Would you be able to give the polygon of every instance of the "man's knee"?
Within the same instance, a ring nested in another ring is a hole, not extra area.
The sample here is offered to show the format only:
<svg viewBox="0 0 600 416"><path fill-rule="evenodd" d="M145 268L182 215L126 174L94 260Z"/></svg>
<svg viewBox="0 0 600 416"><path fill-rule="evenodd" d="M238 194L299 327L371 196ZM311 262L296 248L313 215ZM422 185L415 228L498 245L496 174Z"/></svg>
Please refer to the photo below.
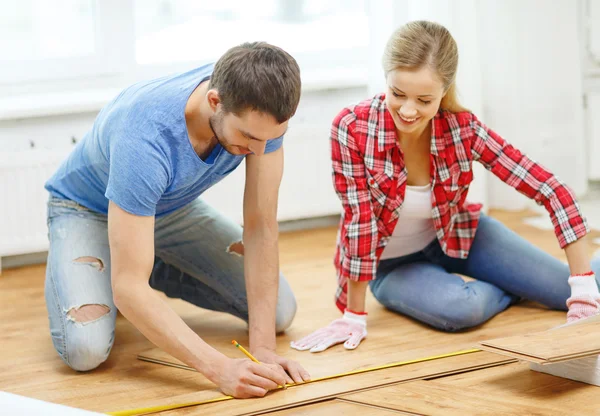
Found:
<svg viewBox="0 0 600 416"><path fill-rule="evenodd" d="M78 341L70 341L67 347L68 350L66 356L62 358L68 366L77 371L83 372L92 370L96 368L105 361L107 360L112 345L100 344L92 344L88 342Z"/></svg>
<svg viewBox="0 0 600 416"><path fill-rule="evenodd" d="M280 296L277 303L276 322L276 333L282 333L291 326L297 310L297 304L295 296L285 281L282 278L280 281ZM281 288L282 284L286 286ZM286 283L282 283L283 280Z"/></svg>
<svg viewBox="0 0 600 416"><path fill-rule="evenodd" d="M67 330L68 336L65 341L65 352L58 351L61 356L67 365L77 371L88 371L94 369L104 362L108 358L112 345L114 337L114 329L110 323L110 307L106 305L94 304L87 304L78 307L74 307L67 311L67 325L73 325L74 327ZM108 321L109 325L105 325Z"/></svg>

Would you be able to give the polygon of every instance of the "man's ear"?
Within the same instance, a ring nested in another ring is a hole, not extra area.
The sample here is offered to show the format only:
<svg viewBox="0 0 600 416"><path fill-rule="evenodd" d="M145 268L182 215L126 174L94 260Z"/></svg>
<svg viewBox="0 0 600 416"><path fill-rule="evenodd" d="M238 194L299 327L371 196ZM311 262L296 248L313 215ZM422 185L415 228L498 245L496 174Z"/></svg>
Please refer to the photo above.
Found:
<svg viewBox="0 0 600 416"><path fill-rule="evenodd" d="M215 112L217 111L217 108L221 102L219 94L217 90L215 89L210 89L207 93L207 97L208 103L212 110Z"/></svg>

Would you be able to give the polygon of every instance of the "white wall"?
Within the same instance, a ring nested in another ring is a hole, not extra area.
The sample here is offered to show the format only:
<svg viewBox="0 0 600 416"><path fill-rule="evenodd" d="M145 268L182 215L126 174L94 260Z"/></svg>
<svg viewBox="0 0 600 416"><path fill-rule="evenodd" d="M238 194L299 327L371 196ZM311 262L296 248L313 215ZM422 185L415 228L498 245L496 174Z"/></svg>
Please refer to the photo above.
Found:
<svg viewBox="0 0 600 416"><path fill-rule="evenodd" d="M586 96L586 106L585 110L586 128L586 137L589 145L588 160L588 172L591 180L600 181L600 0L586 0L581 2L581 19L582 23L580 33L583 40L581 49L583 54L584 76L583 85Z"/></svg>
<svg viewBox="0 0 600 416"><path fill-rule="evenodd" d="M571 0L559 0L551 3L541 0L504 0L499 2L478 2L479 12L483 83L484 113L487 124L515 146L548 168L575 190L576 194L583 195L587 189L586 156L582 97L581 66L578 31L578 3ZM490 183L490 205L500 208L517 209L535 206L495 178Z"/></svg>

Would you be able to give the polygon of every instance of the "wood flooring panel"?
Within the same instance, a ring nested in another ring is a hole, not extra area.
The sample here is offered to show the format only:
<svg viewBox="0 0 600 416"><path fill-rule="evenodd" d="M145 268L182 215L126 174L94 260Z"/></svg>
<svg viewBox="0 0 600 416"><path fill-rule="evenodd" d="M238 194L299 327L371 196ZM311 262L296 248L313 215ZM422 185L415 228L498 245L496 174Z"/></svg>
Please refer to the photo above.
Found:
<svg viewBox="0 0 600 416"><path fill-rule="evenodd" d="M505 364L506 360L496 355L482 352L472 354L447 358L442 360L425 362L346 377L339 379L327 380L290 387L286 390L275 391L260 399L232 400L179 409L177 415L193 415L214 416L230 414L249 416L288 408L336 397L344 393L418 379L425 377L434 377L466 371L471 371L479 368ZM163 400L154 400L143 405L148 407L191 402L203 399L204 395L199 399L199 394L188 394L173 397ZM116 408L102 410L106 411L124 410L128 408Z"/></svg>
<svg viewBox="0 0 600 416"><path fill-rule="evenodd" d="M489 340L481 341L481 347L494 352L524 360L543 364L593 356L600 353L600 315L578 321L577 325L570 325L545 331Z"/></svg>
<svg viewBox="0 0 600 416"><path fill-rule="evenodd" d="M527 363L516 363L488 369L439 378L434 381L447 385L450 385L466 391L475 388L485 389L486 393L498 397L502 397L509 401L524 401L528 404L547 408L562 410L562 414L577 415L600 415L600 387L587 384L530 370Z"/></svg>
<svg viewBox="0 0 600 416"><path fill-rule="evenodd" d="M571 415L600 415L600 388L593 386L529 370L527 363L514 363L496 367L423 381L417 381L341 396L343 400L420 414L469 415Z"/></svg>
<svg viewBox="0 0 600 416"><path fill-rule="evenodd" d="M540 408L515 399L508 400L504 397L490 394L483 388L471 388L467 390L433 381L416 381L410 383L402 384L355 394L344 396L344 399L354 403L360 403L419 414L456 416L471 415L491 416L502 415L565 415L564 410L558 410L546 407Z"/></svg>
<svg viewBox="0 0 600 416"><path fill-rule="evenodd" d="M391 416L398 415L397 412L376 407L336 400L331 400L323 402L301 406L279 411L264 413L265 416L330 416L334 415L353 416Z"/></svg>

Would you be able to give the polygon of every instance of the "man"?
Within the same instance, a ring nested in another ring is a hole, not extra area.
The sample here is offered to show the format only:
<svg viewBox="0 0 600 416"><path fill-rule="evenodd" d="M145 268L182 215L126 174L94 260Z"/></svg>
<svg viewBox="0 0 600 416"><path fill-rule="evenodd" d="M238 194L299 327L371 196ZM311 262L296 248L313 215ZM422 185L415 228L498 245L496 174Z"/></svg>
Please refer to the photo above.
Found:
<svg viewBox="0 0 600 416"><path fill-rule="evenodd" d="M301 85L299 69L295 60L283 50L265 43L247 43L228 50L215 65L207 65L183 74L138 83L126 89L100 112L93 127L45 186L51 195L48 206L50 246L45 289L53 343L61 358L76 371L91 370L106 360L113 344L117 308L153 343L206 376L225 393L241 398L263 396L267 391L287 382L309 380L309 375L298 363L275 355L275 334L288 328L296 312L296 301L288 283L279 273L277 210L278 192L283 169L283 136L299 102ZM246 359L230 359L208 345L181 320L153 289L208 309L230 313L249 322L250 350L263 364L257 364ZM197 197L232 171L246 158L243 229Z"/></svg>

